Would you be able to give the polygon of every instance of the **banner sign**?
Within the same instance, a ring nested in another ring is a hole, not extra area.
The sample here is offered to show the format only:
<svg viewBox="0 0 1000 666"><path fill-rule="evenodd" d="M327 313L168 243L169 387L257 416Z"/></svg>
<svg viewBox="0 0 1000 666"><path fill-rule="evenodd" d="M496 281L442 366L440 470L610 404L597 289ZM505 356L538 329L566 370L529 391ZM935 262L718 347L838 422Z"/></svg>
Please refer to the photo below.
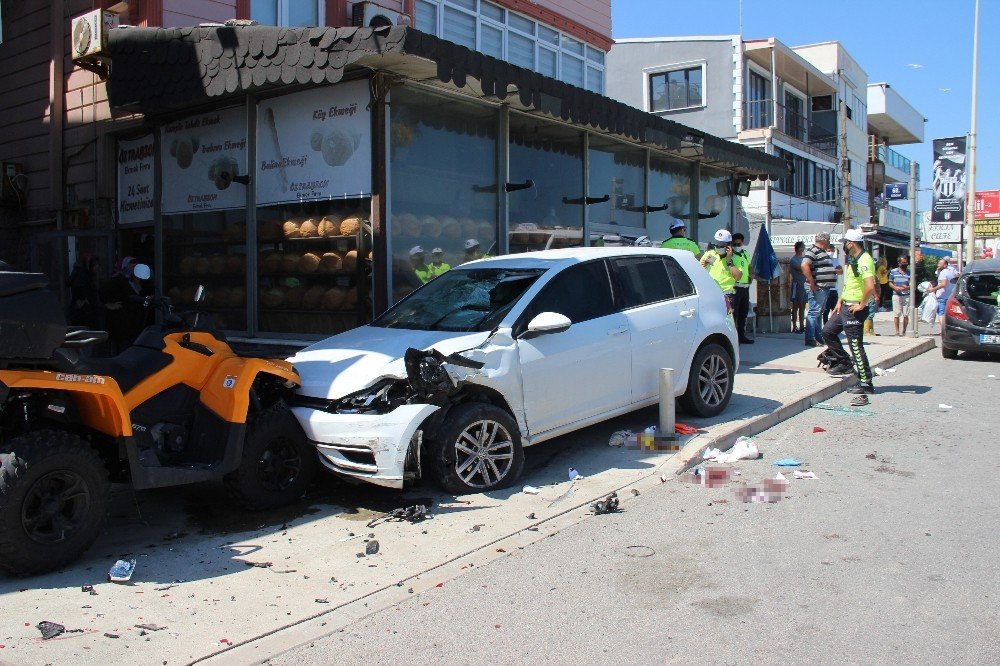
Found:
<svg viewBox="0 0 1000 666"><path fill-rule="evenodd" d="M994 220L976 220L974 223L974 232L977 238L994 237L1000 237L1000 219Z"/></svg>
<svg viewBox="0 0 1000 666"><path fill-rule="evenodd" d="M975 211L974 218L977 220L1000 220L1000 190L993 190L989 191L977 191L975 194Z"/></svg>
<svg viewBox="0 0 1000 666"><path fill-rule="evenodd" d="M922 233L923 242L928 243L937 243L942 244L959 243L961 238L961 224L933 224L925 223Z"/></svg>
<svg viewBox="0 0 1000 666"><path fill-rule="evenodd" d="M366 79L282 96L262 101L258 106L256 185L257 204L262 205L293 201L353 197L372 194L371 119L367 108L370 98L369 85Z"/></svg>
<svg viewBox="0 0 1000 666"><path fill-rule="evenodd" d="M932 222L953 222L965 220L966 182L966 137L933 140L934 165L933 170L933 188L931 218Z"/></svg>
<svg viewBox="0 0 1000 666"><path fill-rule="evenodd" d="M806 244L807 248L814 243L816 234L800 234L796 235L776 235L771 237L773 246L794 246L795 243L800 241ZM830 233L830 242L835 245L841 242L844 233Z"/></svg>
<svg viewBox="0 0 1000 666"><path fill-rule="evenodd" d="M903 200L908 199L908 183L889 183L884 186L884 200Z"/></svg>
<svg viewBox="0 0 1000 666"><path fill-rule="evenodd" d="M154 135L150 134L141 138L132 140L119 140L117 144L117 200L118 222L123 225L152 222L154 213Z"/></svg>
<svg viewBox="0 0 1000 666"><path fill-rule="evenodd" d="M161 132L162 214L245 208L247 201L247 185L233 182L235 177L247 175L247 140L245 107L236 107L181 119L167 124Z"/></svg>

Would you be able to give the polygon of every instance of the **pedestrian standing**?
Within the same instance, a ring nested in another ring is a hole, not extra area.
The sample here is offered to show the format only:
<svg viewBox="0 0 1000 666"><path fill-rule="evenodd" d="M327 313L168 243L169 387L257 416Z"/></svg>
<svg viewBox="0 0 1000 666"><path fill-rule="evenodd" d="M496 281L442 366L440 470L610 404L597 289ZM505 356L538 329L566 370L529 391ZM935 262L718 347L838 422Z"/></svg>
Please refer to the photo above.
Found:
<svg viewBox="0 0 1000 666"><path fill-rule="evenodd" d="M890 271L887 260L885 256L881 256L878 260L876 264L877 292L879 294L880 302L884 303L888 301L891 294L889 287L889 280L888 276Z"/></svg>
<svg viewBox="0 0 1000 666"><path fill-rule="evenodd" d="M835 285L837 274L830 253L831 247L829 233L822 232L817 234L811 247L804 253L801 266L805 282L806 298L808 306L805 324L805 347L822 346L822 328L825 321L823 317L827 310L827 303Z"/></svg>
<svg viewBox="0 0 1000 666"><path fill-rule="evenodd" d="M749 312L750 298L751 258L744 247L745 238L742 233L732 234L733 264L741 273L734 286L734 313L738 336L740 344L753 344L754 340L746 337L746 323Z"/></svg>
<svg viewBox="0 0 1000 666"><path fill-rule="evenodd" d="M858 385L848 390L852 394L867 395L874 394L870 364L863 345L864 325L868 304L873 297L876 288L875 263L871 256L864 248L864 237L859 229L851 229L844 234L844 245L847 267L844 273L844 287L830 319L823 329L823 337L831 354L839 360L827 371L833 376L844 376L853 373L858 377ZM849 352L845 351L840 339L841 332L846 335Z"/></svg>
<svg viewBox="0 0 1000 666"><path fill-rule="evenodd" d="M892 300L894 328L897 336L905 335L907 330L911 295L910 288L910 274L908 270L908 262L906 256L901 256L898 260L898 266L889 272L889 287L893 291ZM900 319L902 319L902 333L900 327Z"/></svg>
<svg viewBox="0 0 1000 666"><path fill-rule="evenodd" d="M713 245L703 255L700 260L701 265L707 268L711 277L716 281L723 293L731 310L736 281L742 276L742 272L735 265L733 260L732 237L731 233L725 229L720 229L715 233Z"/></svg>
<svg viewBox="0 0 1000 666"><path fill-rule="evenodd" d="M947 302L951 296L958 278L958 272L955 268L951 267L946 259L941 259L938 264L937 279L937 284L927 291L934 293L937 300L937 314L940 321L943 332Z"/></svg>
<svg viewBox="0 0 1000 666"><path fill-rule="evenodd" d="M661 243L661 247L669 249L686 250L692 252L697 259L700 253L700 249L697 243L686 237L686 223L679 219L674 219L670 226L671 237Z"/></svg>
<svg viewBox="0 0 1000 666"><path fill-rule="evenodd" d="M789 262L791 278L789 293L789 301L791 305L791 329L793 333L801 333L805 331L805 311L808 300L806 279L802 269L802 264L804 260L805 246L804 242L798 240L794 246L794 255Z"/></svg>

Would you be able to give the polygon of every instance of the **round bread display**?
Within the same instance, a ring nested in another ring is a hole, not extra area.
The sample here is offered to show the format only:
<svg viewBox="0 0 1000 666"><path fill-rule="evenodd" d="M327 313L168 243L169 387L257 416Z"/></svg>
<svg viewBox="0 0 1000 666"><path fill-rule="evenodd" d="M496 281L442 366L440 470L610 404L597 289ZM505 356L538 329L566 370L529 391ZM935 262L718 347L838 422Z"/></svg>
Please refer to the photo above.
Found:
<svg viewBox="0 0 1000 666"><path fill-rule="evenodd" d="M474 236L480 241L483 251L485 251L495 238L495 229L494 224L488 221L480 221L478 224L478 235Z"/></svg>
<svg viewBox="0 0 1000 666"><path fill-rule="evenodd" d="M298 270L300 255L293 253L287 253L282 256L281 265L281 272L286 273L294 273Z"/></svg>
<svg viewBox="0 0 1000 666"><path fill-rule="evenodd" d="M313 238L318 236L318 227L314 219L310 218L302 222L299 229L300 237L305 238Z"/></svg>
<svg viewBox="0 0 1000 666"><path fill-rule="evenodd" d="M314 309L320 306L325 294L326 290L324 287L318 286L313 286L306 291L302 299L302 307L308 309Z"/></svg>
<svg viewBox="0 0 1000 666"><path fill-rule="evenodd" d="M221 275L226 271L227 259L225 255L221 254L213 254L210 258L210 272L215 275Z"/></svg>
<svg viewBox="0 0 1000 666"><path fill-rule="evenodd" d="M354 310L357 305L358 297L356 288L350 288L345 291L343 303L341 307L345 310Z"/></svg>
<svg viewBox="0 0 1000 666"><path fill-rule="evenodd" d="M436 217L428 215L422 218L421 225L421 233L424 238L436 239L442 234L442 226L440 221Z"/></svg>
<svg viewBox="0 0 1000 666"><path fill-rule="evenodd" d="M309 252L302 255L298 263L298 271L302 273L312 273L317 271L321 262L321 258L318 254Z"/></svg>
<svg viewBox="0 0 1000 666"><path fill-rule="evenodd" d="M462 228L460 223L453 217L444 217L441 221L441 235L446 238L453 240L457 240L462 238Z"/></svg>
<svg viewBox="0 0 1000 666"><path fill-rule="evenodd" d="M295 309L297 308L301 308L304 296L307 290L305 286L298 285L288 289L284 296L283 306Z"/></svg>
<svg viewBox="0 0 1000 666"><path fill-rule="evenodd" d="M285 238L297 238L301 237L301 222L294 220L286 220L282 226L282 233Z"/></svg>
<svg viewBox="0 0 1000 666"><path fill-rule="evenodd" d="M335 252L327 252L322 255L318 268L320 272L327 273L332 273L341 270L342 266L342 259L340 255Z"/></svg>
<svg viewBox="0 0 1000 666"><path fill-rule="evenodd" d="M200 276L208 275L211 270L211 264L208 258L204 257L198 257L195 261L195 273Z"/></svg>
<svg viewBox="0 0 1000 666"><path fill-rule="evenodd" d="M324 237L333 237L339 235L340 231L340 223L335 217L329 216L324 216L317 225L317 235Z"/></svg>
<svg viewBox="0 0 1000 666"><path fill-rule="evenodd" d="M262 272L265 274L274 274L280 271L282 260L282 255L278 253L272 253L265 256L262 263Z"/></svg>
<svg viewBox="0 0 1000 666"><path fill-rule="evenodd" d="M272 241L281 239L283 235L283 231L282 222L275 220L266 220L261 223L259 229L259 240Z"/></svg>
<svg viewBox="0 0 1000 666"><path fill-rule="evenodd" d="M234 287L228 291L228 307L235 308L239 308L245 306L246 295L244 287Z"/></svg>
<svg viewBox="0 0 1000 666"><path fill-rule="evenodd" d="M246 265L246 258L242 255L229 255L226 260L226 273L237 275L245 273Z"/></svg>
<svg viewBox="0 0 1000 666"><path fill-rule="evenodd" d="M356 250L349 250L344 256L342 266L343 270L348 271L352 271L356 270L357 264L357 256L358 254Z"/></svg>
<svg viewBox="0 0 1000 666"><path fill-rule="evenodd" d="M195 270L195 257L183 257L179 263L178 267L178 271L181 275L188 276L193 275Z"/></svg>
<svg viewBox="0 0 1000 666"><path fill-rule="evenodd" d="M461 236L462 240L476 238L478 231L478 224L470 218L462 218L460 221L462 233Z"/></svg>
<svg viewBox="0 0 1000 666"><path fill-rule="evenodd" d="M361 219L355 215L344 219L340 224L340 235L348 235L348 236L357 234L361 227Z"/></svg>
<svg viewBox="0 0 1000 666"><path fill-rule="evenodd" d="M325 309L335 310L340 309L344 302L345 298L345 289L341 287L334 287L326 290L322 300L322 307Z"/></svg>
<svg viewBox="0 0 1000 666"><path fill-rule="evenodd" d="M245 238L245 225L242 223L236 223L226 227L223 232L222 236L223 242L233 243L242 242Z"/></svg>
<svg viewBox="0 0 1000 666"><path fill-rule="evenodd" d="M279 288L273 288L262 291L261 298L262 305L266 308L276 308L282 306L284 299L284 291Z"/></svg>
<svg viewBox="0 0 1000 666"><path fill-rule="evenodd" d="M422 221L414 215L409 215L405 216L401 216L402 231L402 235L408 237L416 237L420 235L422 227Z"/></svg>

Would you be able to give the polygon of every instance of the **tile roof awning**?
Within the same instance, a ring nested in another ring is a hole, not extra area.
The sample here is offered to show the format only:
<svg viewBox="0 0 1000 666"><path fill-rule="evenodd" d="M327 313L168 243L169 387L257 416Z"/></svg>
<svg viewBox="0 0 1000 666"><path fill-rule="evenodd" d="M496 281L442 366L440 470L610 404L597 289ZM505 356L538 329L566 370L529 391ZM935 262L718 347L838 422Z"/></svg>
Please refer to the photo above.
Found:
<svg viewBox="0 0 1000 666"><path fill-rule="evenodd" d="M109 47L112 63L107 87L112 108L141 111L150 117L243 96L288 88L339 82L348 71L379 70L457 90L469 95L509 103L513 108L545 114L695 159L707 165L734 171L741 177L778 179L787 174L787 162L754 149L707 135L670 120L630 107L620 102L407 27L377 28L288 28L265 26L219 26L176 28L116 28L110 32Z"/></svg>

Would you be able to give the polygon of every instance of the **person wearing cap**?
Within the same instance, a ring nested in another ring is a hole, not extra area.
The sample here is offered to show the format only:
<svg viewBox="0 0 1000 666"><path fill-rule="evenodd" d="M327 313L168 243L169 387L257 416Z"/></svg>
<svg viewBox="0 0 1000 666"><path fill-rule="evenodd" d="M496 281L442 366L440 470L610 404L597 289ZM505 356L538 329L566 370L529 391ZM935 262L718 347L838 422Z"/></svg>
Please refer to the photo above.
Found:
<svg viewBox="0 0 1000 666"><path fill-rule="evenodd" d="M876 269L874 260L864 247L864 237L860 229L849 229L844 236L844 247L847 266L843 272L844 286L832 315L823 329L823 338L832 355L840 359L828 371L830 375L843 376L855 373L859 383L847 392L865 396L875 393L872 383L872 374L868 358L863 345L864 323L867 317L869 301L874 297L876 286ZM848 344L848 352L845 351L839 337L841 332L845 334ZM858 403L867 405L867 396Z"/></svg>
<svg viewBox="0 0 1000 666"><path fill-rule="evenodd" d="M745 327L750 303L751 257L744 248L745 238L742 233L736 233L732 235L733 260L734 266L740 270L741 275L736 281L733 301L734 315L740 344L754 344L753 340L746 337Z"/></svg>
<svg viewBox="0 0 1000 666"><path fill-rule="evenodd" d="M715 280L726 296L731 305L736 283L742 276L742 272L735 264L733 259L732 236L728 230L720 229L715 233L713 246L703 254L700 260L701 265L707 268L711 277Z"/></svg>
<svg viewBox="0 0 1000 666"><path fill-rule="evenodd" d="M476 239L469 238L464 243L464 252L463 263L472 261L484 258L488 256L482 252L479 241Z"/></svg>
<svg viewBox="0 0 1000 666"><path fill-rule="evenodd" d="M409 253L411 265L413 271L422 284L425 284L435 277L433 269L425 263L425 251L421 246L417 245L410 249Z"/></svg>
<svg viewBox="0 0 1000 666"><path fill-rule="evenodd" d="M100 297L105 309L105 323L112 353L120 353L130 346L145 327L150 319L150 311L143 303L135 301L132 297L148 295L141 281L135 274L134 269L138 262L133 256L124 256L116 263L116 271L112 276L100 289Z"/></svg>
<svg viewBox="0 0 1000 666"><path fill-rule="evenodd" d="M437 277L450 270L451 266L443 261L443 248L437 247L432 250L432 262L430 265L430 269L432 273L432 277Z"/></svg>
<svg viewBox="0 0 1000 666"><path fill-rule="evenodd" d="M686 237L686 225L681 219L674 219L670 226L671 237L661 243L661 247L669 249L684 250L692 252L697 259L700 253L700 249L697 243Z"/></svg>

